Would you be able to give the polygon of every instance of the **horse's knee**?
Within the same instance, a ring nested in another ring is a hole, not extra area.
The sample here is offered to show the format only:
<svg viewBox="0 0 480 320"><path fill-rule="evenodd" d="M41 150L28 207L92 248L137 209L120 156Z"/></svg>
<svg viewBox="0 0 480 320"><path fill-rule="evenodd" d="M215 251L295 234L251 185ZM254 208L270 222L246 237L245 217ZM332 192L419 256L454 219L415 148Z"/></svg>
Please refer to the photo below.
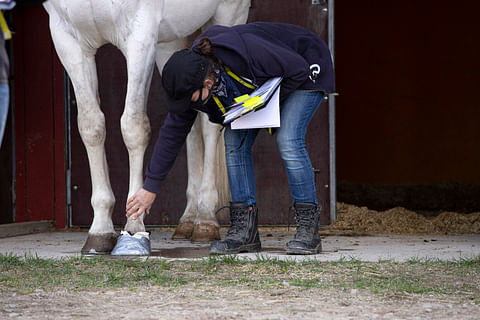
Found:
<svg viewBox="0 0 480 320"><path fill-rule="evenodd" d="M82 140L87 147L92 147L102 145L104 144L106 134L105 119L104 115L101 111L95 112L89 112L87 115L79 111L78 118L77 117L79 131L82 138Z"/></svg>
<svg viewBox="0 0 480 320"><path fill-rule="evenodd" d="M151 130L150 127L150 123L146 113L140 112L132 115L128 114L122 115L121 120L121 130L124 142L128 149L131 150L140 147L145 148L148 144L149 139Z"/></svg>

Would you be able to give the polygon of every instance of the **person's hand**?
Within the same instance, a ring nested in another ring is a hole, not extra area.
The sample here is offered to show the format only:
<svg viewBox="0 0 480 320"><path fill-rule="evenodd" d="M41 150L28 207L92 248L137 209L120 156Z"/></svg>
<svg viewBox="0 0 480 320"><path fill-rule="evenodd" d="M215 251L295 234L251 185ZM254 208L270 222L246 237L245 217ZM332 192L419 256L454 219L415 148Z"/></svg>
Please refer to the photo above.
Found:
<svg viewBox="0 0 480 320"><path fill-rule="evenodd" d="M148 191L143 188L138 191L131 197L127 200L126 209L126 216L131 218L135 220L143 213L150 214L150 209L156 197L155 193Z"/></svg>

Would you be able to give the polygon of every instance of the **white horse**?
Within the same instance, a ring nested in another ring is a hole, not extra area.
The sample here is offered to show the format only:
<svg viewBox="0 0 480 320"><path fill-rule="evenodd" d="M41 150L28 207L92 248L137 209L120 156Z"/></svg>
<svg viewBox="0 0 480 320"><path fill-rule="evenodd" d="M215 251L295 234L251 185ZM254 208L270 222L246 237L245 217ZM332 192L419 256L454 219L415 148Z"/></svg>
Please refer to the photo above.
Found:
<svg viewBox="0 0 480 320"><path fill-rule="evenodd" d="M204 29L213 24L232 25L246 22L251 0L49 0L43 4L49 14L51 35L58 55L71 79L77 101L79 131L88 154L92 185L91 205L95 214L82 252L91 252L106 253L112 250L116 242L116 235L111 217L115 199L110 183L104 145L105 139L105 119L100 107L95 59L96 50L107 43L113 44L122 52L126 59L128 79L124 111L121 118L121 131L129 156L130 180L128 198L143 186L143 167L144 153L149 141L150 127L146 112L146 103L155 62L160 71L172 53L184 47L185 38L200 28ZM219 227L214 211L226 201L229 194L224 188L217 192L216 181L221 179L224 185L226 174L218 176L216 170L225 166L217 161L224 161L219 127L210 123L205 115L200 114L187 140L188 173L187 206L173 238L190 238L197 241L219 239ZM143 216L136 220L128 219L124 230L134 232L145 231Z"/></svg>

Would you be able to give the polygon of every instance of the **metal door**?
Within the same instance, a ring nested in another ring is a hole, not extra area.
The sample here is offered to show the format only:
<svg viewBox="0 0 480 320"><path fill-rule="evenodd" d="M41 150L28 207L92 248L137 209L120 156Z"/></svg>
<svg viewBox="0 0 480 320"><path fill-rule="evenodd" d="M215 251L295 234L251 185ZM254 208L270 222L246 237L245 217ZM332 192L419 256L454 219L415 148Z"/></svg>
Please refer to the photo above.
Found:
<svg viewBox="0 0 480 320"><path fill-rule="evenodd" d="M102 109L106 116L107 134L106 142L107 158L110 170L110 177L116 200L113 216L114 224L122 226L125 222L124 208L128 189L128 159L126 149L122 141L120 129L120 118L123 108L126 89L126 79L125 60L119 51L110 44L99 50L97 56L98 72ZM292 205L285 171L277 150L274 138L265 131L258 135L254 148L254 156L257 187L257 201L260 212L259 223L266 225L286 225L289 221L289 206ZM328 37L328 5L326 1L299 0L252 0L249 21L272 21L290 23L303 26L315 32L326 41ZM335 177L330 175L332 163L331 157L333 146L330 142L333 127L329 126L329 105L323 102L309 127L307 138L307 145L315 172L319 200L324 208L320 222L327 225L330 221L330 202L335 197L331 187ZM78 133L74 95L72 93L71 106L71 225L86 226L91 223L94 214L90 205L91 186L87 155ZM185 191L187 182L186 169L186 153L184 147L176 161L175 165L167 178L150 214L144 222L148 225L176 225L186 205ZM153 78L148 103L148 113L152 128L151 142L145 157L145 163L150 159L153 146L166 113L161 100L162 91L159 73L156 69Z"/></svg>

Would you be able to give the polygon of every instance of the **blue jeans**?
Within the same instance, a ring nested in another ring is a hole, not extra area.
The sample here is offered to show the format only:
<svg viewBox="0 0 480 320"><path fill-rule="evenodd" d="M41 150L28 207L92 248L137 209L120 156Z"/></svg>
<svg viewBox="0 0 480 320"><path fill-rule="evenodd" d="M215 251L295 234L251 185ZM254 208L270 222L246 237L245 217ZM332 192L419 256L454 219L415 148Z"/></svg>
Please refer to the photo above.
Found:
<svg viewBox="0 0 480 320"><path fill-rule="evenodd" d="M0 83L0 148L3 140L4 132L8 116L9 102L9 87L8 83Z"/></svg>
<svg viewBox="0 0 480 320"><path fill-rule="evenodd" d="M315 112L323 99L323 93L297 90L290 94L286 100L281 103L280 125L275 134L280 155L283 160L287 173L290 190L294 202L309 202L318 204L313 170L305 143L305 136L307 128ZM228 125L225 132L226 161L232 201L240 201L251 205L256 203L256 192L253 161L252 156L252 146L260 129L233 130Z"/></svg>

